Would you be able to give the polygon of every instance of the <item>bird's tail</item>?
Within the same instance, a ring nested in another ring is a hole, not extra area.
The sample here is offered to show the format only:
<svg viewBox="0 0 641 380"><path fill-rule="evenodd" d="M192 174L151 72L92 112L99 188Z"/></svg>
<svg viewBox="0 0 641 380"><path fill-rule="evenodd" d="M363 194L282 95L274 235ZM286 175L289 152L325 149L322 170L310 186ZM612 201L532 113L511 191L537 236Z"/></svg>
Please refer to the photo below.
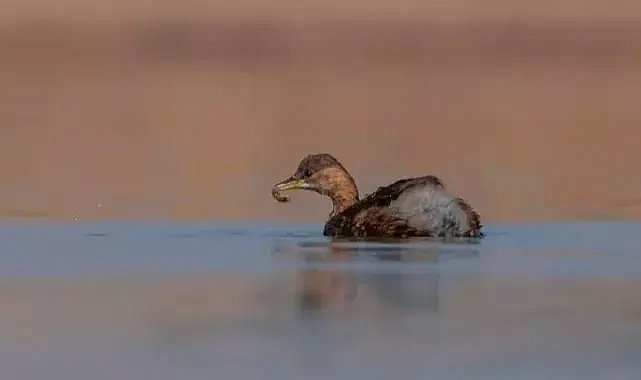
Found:
<svg viewBox="0 0 641 380"><path fill-rule="evenodd" d="M481 230L483 226L481 222L480 216L471 206L465 199L461 198L455 198L456 202L467 217L468 225L468 229L464 233L465 236L474 237L481 237L485 235Z"/></svg>

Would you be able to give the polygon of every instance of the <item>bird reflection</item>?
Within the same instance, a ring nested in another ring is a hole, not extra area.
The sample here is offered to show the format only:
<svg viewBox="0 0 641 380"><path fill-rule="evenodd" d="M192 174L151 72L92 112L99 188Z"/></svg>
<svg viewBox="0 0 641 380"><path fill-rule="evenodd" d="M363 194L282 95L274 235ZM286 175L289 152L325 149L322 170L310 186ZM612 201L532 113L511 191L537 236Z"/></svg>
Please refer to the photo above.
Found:
<svg viewBox="0 0 641 380"><path fill-rule="evenodd" d="M392 323L400 332L406 322L403 317L411 315L428 316L439 312L439 297L442 293L444 276L439 265L442 261L479 258L479 252L469 246L440 244L433 246L373 242L315 241L308 239L286 239L272 246L272 252L276 259L284 260L289 270L276 271L266 276L213 273L157 282L146 298L145 316L149 325L158 329L158 337L172 346L184 341L195 341L211 335L229 334L233 337L249 334L273 334L276 330L280 334L303 337L316 330L321 336L338 316L342 323L348 321L384 324Z"/></svg>
<svg viewBox="0 0 641 380"><path fill-rule="evenodd" d="M297 304L300 311L305 314L330 310L351 311L357 301L365 303L368 307L372 304L387 311L404 311L411 310L438 313L439 285L440 276L437 266L423 266L420 271L412 270L414 263L437 263L448 259L474 258L479 256L478 251L466 248L445 248L439 247L425 248L397 245L347 244L331 242L307 242L275 247L274 252L278 255L289 256L301 260L297 296ZM367 267L363 268L361 264L374 264Z"/></svg>

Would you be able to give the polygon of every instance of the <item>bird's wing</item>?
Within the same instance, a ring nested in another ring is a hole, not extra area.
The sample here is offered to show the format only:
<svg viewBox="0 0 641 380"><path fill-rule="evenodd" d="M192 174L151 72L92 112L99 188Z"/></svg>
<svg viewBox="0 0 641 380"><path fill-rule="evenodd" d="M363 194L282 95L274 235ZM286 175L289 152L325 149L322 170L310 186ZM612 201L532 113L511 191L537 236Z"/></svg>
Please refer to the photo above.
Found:
<svg viewBox="0 0 641 380"><path fill-rule="evenodd" d="M410 190L418 188L444 189L444 183L438 178L432 175L423 177L402 179L390 185L381 187L356 204L330 219L326 224L324 234L334 236L416 236L418 231L414 226L409 225L405 213L398 209L390 206ZM425 229L420 233L424 235L432 235L430 231Z"/></svg>
<svg viewBox="0 0 641 380"><path fill-rule="evenodd" d="M436 186L422 182L416 182L411 186L405 187L402 193L388 205L389 212L400 218L405 219L408 226L419 232L427 232L438 235L469 236L475 236L480 233L481 224L479 216L465 200L451 196L442 186Z"/></svg>

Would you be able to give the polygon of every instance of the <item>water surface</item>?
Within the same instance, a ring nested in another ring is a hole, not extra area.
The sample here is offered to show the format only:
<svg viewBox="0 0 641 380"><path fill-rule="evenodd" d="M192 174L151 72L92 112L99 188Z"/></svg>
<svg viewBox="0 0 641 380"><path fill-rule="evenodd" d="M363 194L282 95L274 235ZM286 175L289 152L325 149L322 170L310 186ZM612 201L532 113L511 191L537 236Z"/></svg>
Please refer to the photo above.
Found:
<svg viewBox="0 0 641 380"><path fill-rule="evenodd" d="M638 379L641 371L641 298L641 223L599 223L495 225L487 228L488 237L481 241L333 242L320 235L321 226L313 224L133 223L66 223L6 221L0 223L0 364L7 379L303 379L340 378L363 379L557 378L584 379Z"/></svg>

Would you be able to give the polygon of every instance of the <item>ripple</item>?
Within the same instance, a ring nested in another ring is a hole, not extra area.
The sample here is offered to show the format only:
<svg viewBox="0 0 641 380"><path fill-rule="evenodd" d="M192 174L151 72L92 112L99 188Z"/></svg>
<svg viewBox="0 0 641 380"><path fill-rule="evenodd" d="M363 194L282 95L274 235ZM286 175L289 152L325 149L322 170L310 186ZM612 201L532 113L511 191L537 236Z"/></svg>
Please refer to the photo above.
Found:
<svg viewBox="0 0 641 380"><path fill-rule="evenodd" d="M88 233L83 236L90 237L106 237L111 236L107 233L99 232L91 232L93 233Z"/></svg>

